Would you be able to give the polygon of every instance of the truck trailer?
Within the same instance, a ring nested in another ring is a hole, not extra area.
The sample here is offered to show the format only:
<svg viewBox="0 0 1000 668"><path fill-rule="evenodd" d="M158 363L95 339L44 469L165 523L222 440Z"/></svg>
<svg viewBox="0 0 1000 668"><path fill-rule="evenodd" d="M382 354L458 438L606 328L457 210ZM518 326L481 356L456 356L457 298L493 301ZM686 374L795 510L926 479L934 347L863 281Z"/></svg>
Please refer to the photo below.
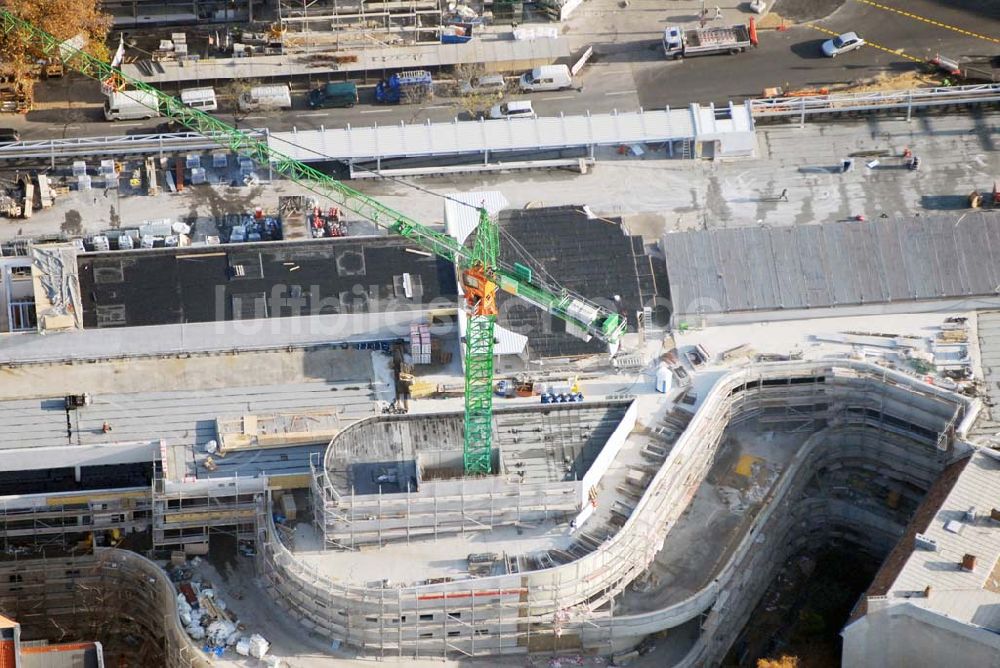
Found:
<svg viewBox="0 0 1000 668"><path fill-rule="evenodd" d="M425 70L413 70L391 75L387 80L383 80L377 83L375 90L376 101L380 103L391 104L425 102L433 96L433 82L431 73Z"/></svg>
<svg viewBox="0 0 1000 668"><path fill-rule="evenodd" d="M746 25L739 24L727 27L698 28L684 29L678 26L671 26L664 31L663 44L665 54L667 58L679 59L687 56L706 55L720 53L736 54L746 50L752 45L750 28Z"/></svg>

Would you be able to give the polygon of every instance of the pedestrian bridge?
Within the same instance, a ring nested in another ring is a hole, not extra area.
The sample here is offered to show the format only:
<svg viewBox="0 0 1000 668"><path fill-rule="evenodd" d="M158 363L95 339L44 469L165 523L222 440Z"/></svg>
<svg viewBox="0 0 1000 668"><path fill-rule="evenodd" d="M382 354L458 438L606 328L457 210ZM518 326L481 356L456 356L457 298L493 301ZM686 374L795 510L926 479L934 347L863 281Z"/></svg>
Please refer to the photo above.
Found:
<svg viewBox="0 0 1000 668"><path fill-rule="evenodd" d="M683 155L710 157L752 156L756 147L754 123L749 103L731 104L720 108L692 104L686 108L584 115L437 123L389 125L270 133L267 140L273 150L303 162L340 161L352 167L359 162L382 170L382 161L408 158L441 159L447 165L446 157L478 155L484 162L517 155L520 161L527 155L571 149L586 149L592 158L594 149L603 146L626 146L664 143L672 156L678 143Z"/></svg>

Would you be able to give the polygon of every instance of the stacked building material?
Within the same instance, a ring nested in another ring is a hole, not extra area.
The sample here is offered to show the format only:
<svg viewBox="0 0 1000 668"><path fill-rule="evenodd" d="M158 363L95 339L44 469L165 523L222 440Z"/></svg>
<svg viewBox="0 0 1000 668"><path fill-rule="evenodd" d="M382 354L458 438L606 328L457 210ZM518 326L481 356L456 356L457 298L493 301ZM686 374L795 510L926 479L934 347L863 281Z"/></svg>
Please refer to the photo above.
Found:
<svg viewBox="0 0 1000 668"><path fill-rule="evenodd" d="M410 330L410 351L413 364L431 364L431 359L432 346L429 328L428 324L412 324Z"/></svg>

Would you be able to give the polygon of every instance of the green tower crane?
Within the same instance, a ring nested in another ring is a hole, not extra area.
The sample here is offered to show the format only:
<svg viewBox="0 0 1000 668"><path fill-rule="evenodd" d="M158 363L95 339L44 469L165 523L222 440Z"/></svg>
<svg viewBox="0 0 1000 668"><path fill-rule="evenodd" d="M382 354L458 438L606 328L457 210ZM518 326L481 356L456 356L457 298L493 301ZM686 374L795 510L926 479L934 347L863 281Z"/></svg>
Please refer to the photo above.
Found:
<svg viewBox="0 0 1000 668"><path fill-rule="evenodd" d="M127 87L153 95L159 113L241 155L270 168L309 191L385 229L406 238L430 253L454 263L460 272L467 313L465 360L464 470L467 475L483 475L491 473L493 373L497 288L514 295L565 321L567 331L583 338L597 337L615 350L627 324L620 316L562 288L538 280L527 266L502 262L499 257L499 229L496 221L483 208L471 248L394 210L310 166L292 158L263 142L138 80L132 79L113 66L73 47L6 10L0 9L0 27L6 35L13 33L26 44L33 46L43 58L60 60L65 66L120 91ZM146 96L136 96L136 101L144 101Z"/></svg>

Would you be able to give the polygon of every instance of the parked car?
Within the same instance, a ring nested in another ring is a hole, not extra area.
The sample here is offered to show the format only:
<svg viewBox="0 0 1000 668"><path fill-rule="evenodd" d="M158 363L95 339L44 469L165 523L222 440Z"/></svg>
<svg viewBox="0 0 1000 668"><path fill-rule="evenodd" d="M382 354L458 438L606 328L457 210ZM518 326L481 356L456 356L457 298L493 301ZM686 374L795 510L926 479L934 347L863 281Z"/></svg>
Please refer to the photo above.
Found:
<svg viewBox="0 0 1000 668"><path fill-rule="evenodd" d="M0 128L0 143L16 142L20 141L20 136L19 131L13 128Z"/></svg>
<svg viewBox="0 0 1000 668"><path fill-rule="evenodd" d="M358 101L358 93L356 84L349 82L328 83L317 89L312 90L308 95L308 103L311 108L330 108L337 107L346 108L353 107Z"/></svg>
<svg viewBox="0 0 1000 668"><path fill-rule="evenodd" d="M865 41L853 32L847 32L823 43L821 47L823 54L828 57L834 58L838 55L860 48L865 44Z"/></svg>
<svg viewBox="0 0 1000 668"><path fill-rule="evenodd" d="M462 82L459 88L460 95L484 94L498 97L502 96L506 88L506 83L504 77L499 74L485 74Z"/></svg>
<svg viewBox="0 0 1000 668"><path fill-rule="evenodd" d="M493 119L518 118L536 118L531 102L526 100L521 101L512 101L496 105L491 108L489 114L489 118Z"/></svg>

